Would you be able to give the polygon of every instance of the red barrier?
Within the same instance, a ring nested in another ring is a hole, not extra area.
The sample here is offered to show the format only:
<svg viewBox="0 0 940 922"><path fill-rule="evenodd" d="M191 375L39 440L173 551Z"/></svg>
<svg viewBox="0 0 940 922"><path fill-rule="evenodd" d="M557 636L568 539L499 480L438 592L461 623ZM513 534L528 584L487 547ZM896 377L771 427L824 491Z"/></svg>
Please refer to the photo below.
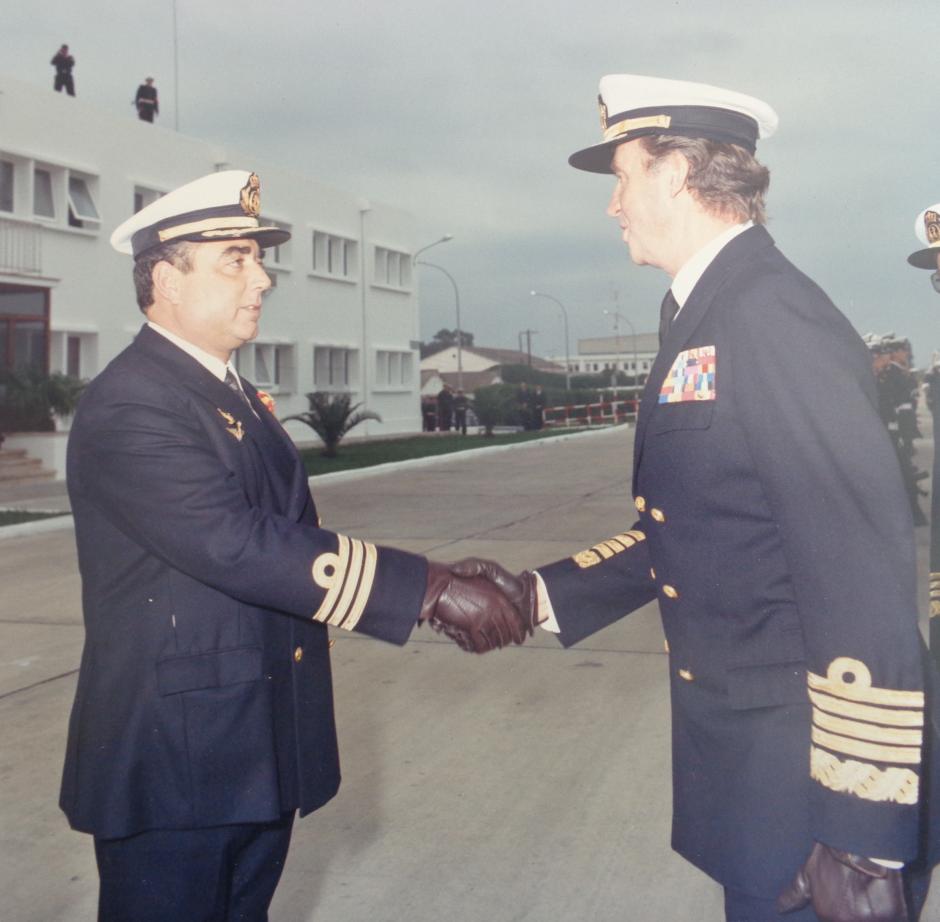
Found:
<svg viewBox="0 0 940 922"><path fill-rule="evenodd" d="M631 398L625 400L609 401L587 404L546 407L544 411L544 427L561 427L566 428L590 425L607 425L636 419L637 398Z"/></svg>

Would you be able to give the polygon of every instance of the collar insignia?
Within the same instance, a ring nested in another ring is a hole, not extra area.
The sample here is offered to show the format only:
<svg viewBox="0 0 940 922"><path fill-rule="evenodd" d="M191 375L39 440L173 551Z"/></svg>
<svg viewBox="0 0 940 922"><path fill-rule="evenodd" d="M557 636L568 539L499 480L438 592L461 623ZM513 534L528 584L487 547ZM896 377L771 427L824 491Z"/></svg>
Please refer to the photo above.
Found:
<svg viewBox="0 0 940 922"><path fill-rule="evenodd" d="M245 185L240 191L240 206L245 215L254 217L258 217L260 213L260 180L256 173L251 173Z"/></svg>

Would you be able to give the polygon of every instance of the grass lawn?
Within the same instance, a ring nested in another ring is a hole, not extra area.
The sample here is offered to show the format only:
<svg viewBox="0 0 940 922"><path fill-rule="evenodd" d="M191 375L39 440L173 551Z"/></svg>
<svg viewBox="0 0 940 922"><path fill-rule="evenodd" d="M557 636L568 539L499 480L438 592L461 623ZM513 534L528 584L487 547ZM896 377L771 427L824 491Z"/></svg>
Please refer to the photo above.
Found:
<svg viewBox="0 0 940 922"><path fill-rule="evenodd" d="M59 516L68 513L51 513L29 512L14 510L0 510L0 527L10 525L50 518Z"/></svg>
<svg viewBox="0 0 940 922"><path fill-rule="evenodd" d="M319 448L309 448L301 451L308 475L316 475L424 457L451 453L495 445L514 444L551 436L578 431L550 429L538 431L498 434L488 438L482 435L431 434L400 438L360 442L340 443L337 458L326 458L321 455Z"/></svg>

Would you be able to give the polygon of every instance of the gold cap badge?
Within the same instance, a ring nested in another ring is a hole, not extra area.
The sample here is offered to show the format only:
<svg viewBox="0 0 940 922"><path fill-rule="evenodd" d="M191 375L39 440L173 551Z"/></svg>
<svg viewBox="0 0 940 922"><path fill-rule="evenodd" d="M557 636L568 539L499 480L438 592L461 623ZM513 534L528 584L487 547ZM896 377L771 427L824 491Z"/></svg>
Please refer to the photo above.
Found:
<svg viewBox="0 0 940 922"><path fill-rule="evenodd" d="M260 215L261 206L260 199L260 180L257 174L252 172L249 176L245 185L240 191L240 205L245 215L256 217Z"/></svg>

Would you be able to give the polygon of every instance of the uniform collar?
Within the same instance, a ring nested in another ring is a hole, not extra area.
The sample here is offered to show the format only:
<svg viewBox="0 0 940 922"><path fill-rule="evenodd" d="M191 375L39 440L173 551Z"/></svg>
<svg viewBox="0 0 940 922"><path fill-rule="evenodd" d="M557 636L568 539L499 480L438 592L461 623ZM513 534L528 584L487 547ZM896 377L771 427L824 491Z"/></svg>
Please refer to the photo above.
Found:
<svg viewBox="0 0 940 922"><path fill-rule="evenodd" d="M674 278L670 287L674 297L681 310L692 291L708 267L723 248L733 239L746 230L754 226L753 221L748 221L730 227L703 246L681 267Z"/></svg>
<svg viewBox="0 0 940 922"><path fill-rule="evenodd" d="M238 382L238 373L230 363L223 362L199 347L152 321L148 320L146 325L164 337L194 359L220 381L225 381L227 371L231 370Z"/></svg>

